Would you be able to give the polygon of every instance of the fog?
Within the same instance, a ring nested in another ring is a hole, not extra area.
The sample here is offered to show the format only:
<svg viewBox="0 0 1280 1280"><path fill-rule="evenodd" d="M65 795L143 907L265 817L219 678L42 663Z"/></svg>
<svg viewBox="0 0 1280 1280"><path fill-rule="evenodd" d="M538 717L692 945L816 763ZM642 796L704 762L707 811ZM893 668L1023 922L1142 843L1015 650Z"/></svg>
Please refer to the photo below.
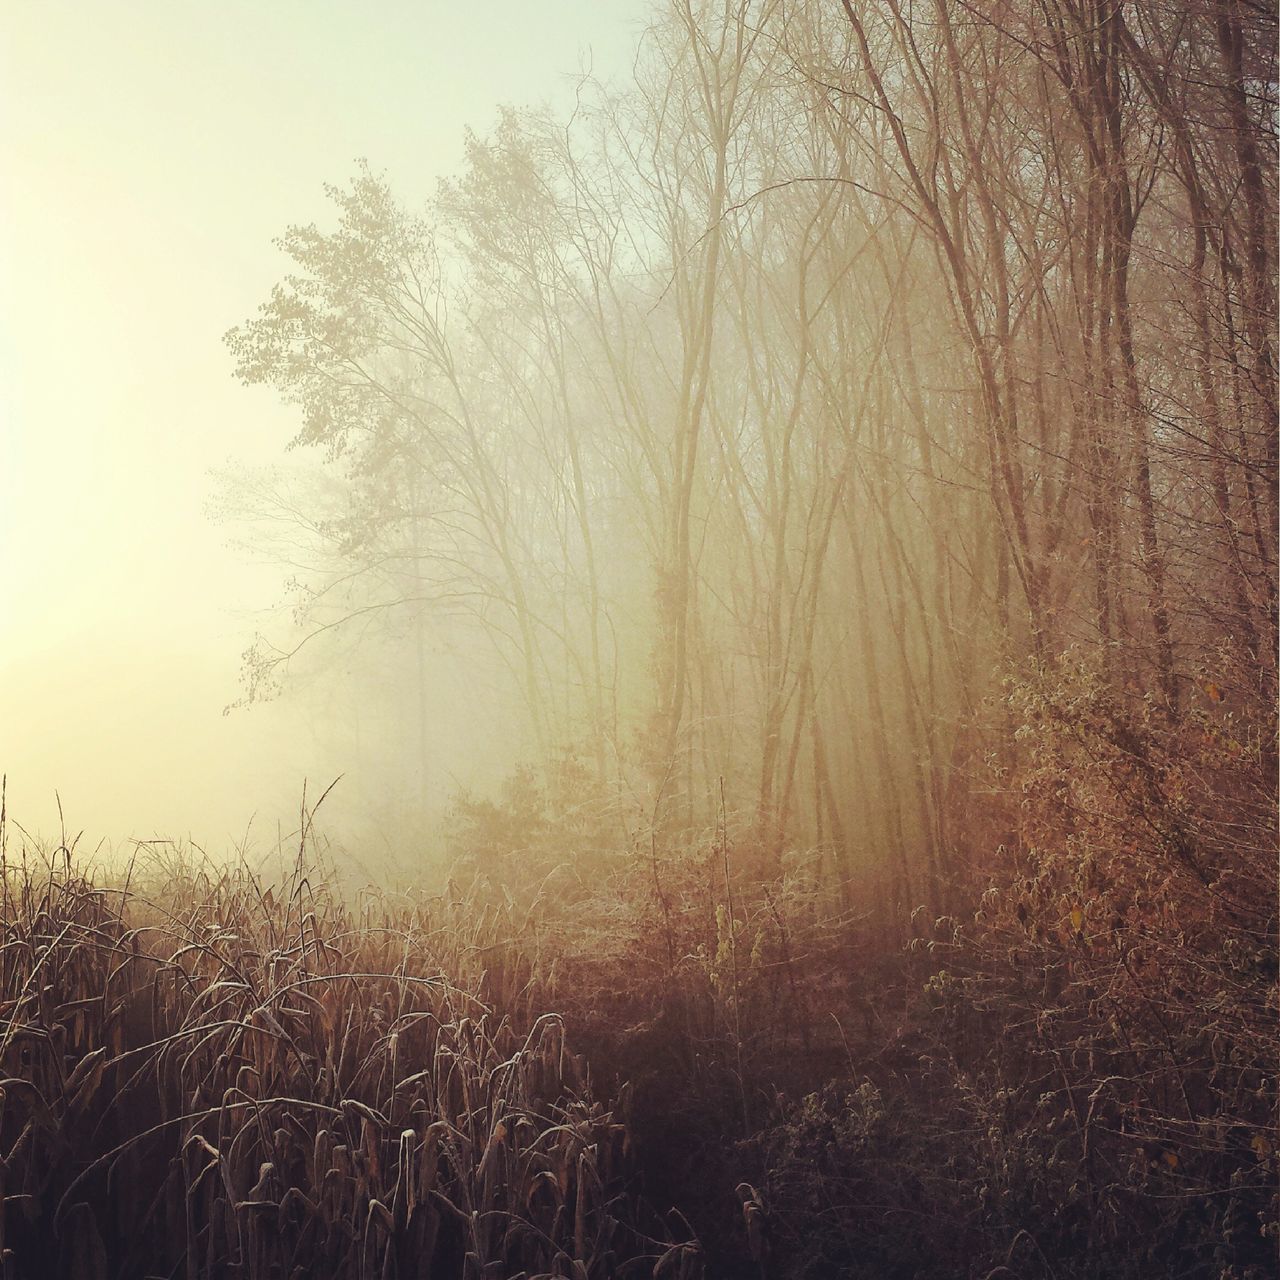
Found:
<svg viewBox="0 0 1280 1280"><path fill-rule="evenodd" d="M1273 1274L1280 1219L1275 1175L1280 494L1276 223L1280 104L1276 8L1249 0L492 0L120 3L9 4L3 20L0 447L0 1275L578 1279L951 1280Z"/></svg>
<svg viewBox="0 0 1280 1280"><path fill-rule="evenodd" d="M325 182L343 182L360 157L393 173L404 197L419 200L462 160L464 128L488 129L500 103L565 105L583 68L610 75L630 68L639 4L498 3L479 21L473 8L450 3L243 3L211 5L57 3L9 7L0 44L3 335L0 395L0 769L7 773L9 815L31 830L58 831L57 793L69 827L89 840L190 835L215 850L243 837L248 824L269 843L279 822L294 823L305 780L313 789L346 775L325 806L334 830L377 807L378 770L353 750L350 736L301 694L223 715L241 697L240 660L262 616L281 600L283 572L231 546L236 531L208 517L219 468L277 461L297 429L296 418L268 392L247 393L236 384L222 335L267 297L285 264L271 242L290 224L326 217Z"/></svg>
<svg viewBox="0 0 1280 1280"><path fill-rule="evenodd" d="M1250 690L1269 687L1275 600L1275 371L1260 106L1233 88L1264 71L1203 33L1165 32L1185 101L1157 88L1145 45L1125 53L1144 80L1119 117L1095 65L1047 67L996 20L956 28L945 4L933 16L777 3L508 6L478 20L454 5L168 7L22 9L6 46L4 645L0 713L9 810L28 830L83 829L89 841L183 835L214 849L273 835L336 778L323 823L367 861L419 858L456 797L534 789L503 808L517 829L551 817L594 847L671 846L733 821L767 865L808 857L840 895L940 902L968 815L1017 752L1008 692L1048 678L1175 714L1246 671ZM1014 79L964 67L968 47L1019 67ZM1007 124L977 127L975 99ZM1237 143L1215 151L1200 119Z"/></svg>

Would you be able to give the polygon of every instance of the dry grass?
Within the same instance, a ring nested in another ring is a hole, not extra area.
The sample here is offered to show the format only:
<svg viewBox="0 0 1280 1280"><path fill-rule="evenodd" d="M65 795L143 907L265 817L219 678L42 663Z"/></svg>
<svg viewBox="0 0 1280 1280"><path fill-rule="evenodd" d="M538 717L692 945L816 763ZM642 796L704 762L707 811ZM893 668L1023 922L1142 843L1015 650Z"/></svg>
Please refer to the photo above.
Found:
<svg viewBox="0 0 1280 1280"><path fill-rule="evenodd" d="M702 1273L698 1247L679 1241L627 1191L628 1133L620 1112L595 1101L556 1015L535 1015L528 966L504 940L519 931L510 907L369 893L348 902L301 857L286 877L270 887L246 866L203 871L180 859L112 885L94 882L63 847L51 858L8 858L3 868L3 940L0 944L0 1152L4 1275L111 1276L343 1277L694 1276Z"/></svg>

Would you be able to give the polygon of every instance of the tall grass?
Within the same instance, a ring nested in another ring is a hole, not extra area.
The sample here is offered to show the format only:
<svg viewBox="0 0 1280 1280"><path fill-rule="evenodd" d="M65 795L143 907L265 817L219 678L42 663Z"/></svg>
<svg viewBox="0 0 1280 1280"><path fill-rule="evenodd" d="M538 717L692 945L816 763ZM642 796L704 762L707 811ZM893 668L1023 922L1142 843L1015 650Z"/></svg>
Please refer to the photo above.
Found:
<svg viewBox="0 0 1280 1280"><path fill-rule="evenodd" d="M5 1276L442 1277L699 1275L701 1255L628 1194L628 1133L620 1111L593 1099L582 1062L568 1049L561 1019L534 1011L528 967L508 945L514 908L372 892L348 901L305 855L271 885L246 865L217 869L180 858L131 868L115 883L81 869L65 844L51 856L6 856L2 872L3 937L0 941L0 1242Z"/></svg>

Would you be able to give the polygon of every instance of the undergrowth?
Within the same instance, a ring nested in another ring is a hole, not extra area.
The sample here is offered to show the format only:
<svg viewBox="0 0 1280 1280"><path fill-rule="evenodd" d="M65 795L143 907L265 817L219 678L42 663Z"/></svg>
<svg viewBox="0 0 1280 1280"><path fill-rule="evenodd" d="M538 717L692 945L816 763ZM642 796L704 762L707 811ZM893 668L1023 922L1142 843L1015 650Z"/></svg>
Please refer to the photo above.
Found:
<svg viewBox="0 0 1280 1280"><path fill-rule="evenodd" d="M1121 713L1086 670L1013 687L1008 703L1021 728L992 767L991 808L946 894L952 912L897 921L828 882L824 850L786 852L770 874L732 814L679 847L619 843L610 816L577 786L567 803L523 775L498 803L464 800L455 814L452 872L440 892L345 891L307 848L278 876L175 856L96 879L67 851L5 858L0 951L0 1164L4 1276L459 1277L607 1276L1025 1280L1260 1279L1273 1273L1280 1234L1276 1171L1277 929L1274 739L1217 703L1169 725L1157 711Z"/></svg>

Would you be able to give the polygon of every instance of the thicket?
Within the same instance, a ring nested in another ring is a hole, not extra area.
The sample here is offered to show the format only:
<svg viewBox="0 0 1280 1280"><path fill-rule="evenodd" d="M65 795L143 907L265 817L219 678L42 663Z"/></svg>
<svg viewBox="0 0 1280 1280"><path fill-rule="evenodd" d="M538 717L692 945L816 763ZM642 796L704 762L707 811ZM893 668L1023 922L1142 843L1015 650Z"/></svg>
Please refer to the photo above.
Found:
<svg viewBox="0 0 1280 1280"><path fill-rule="evenodd" d="M1011 750L987 763L988 804L973 820L973 864L947 887L948 913L917 908L906 928L874 898L848 904L824 874L821 851L787 851L777 872L751 850L752 822L727 806L702 839L679 851L613 839L614 818L570 764L559 788L518 773L497 802L461 797L453 813L448 874L435 889L351 891L304 848L285 876L198 865L191 851L141 859L125 881L93 884L65 847L44 861L9 853L4 866L0 1145L6 1275L46 1275L51 1264L74 1276L188 1275L953 1277L1047 1279L1165 1275L1250 1280L1270 1274L1280 1241L1277 1141L1278 976L1274 741L1256 731L1240 694L1209 683L1173 731L1157 701L1135 718L1087 663L1062 661L1006 682Z"/></svg>
<svg viewBox="0 0 1280 1280"><path fill-rule="evenodd" d="M561 801L526 784L507 794L510 829L532 833L496 865L474 858L476 875L540 900L529 941L543 956L544 988L601 1074L630 1081L637 1149L654 1197L679 1202L728 1274L898 1276L1265 1276L1280 1248L1276 1170L1277 940L1275 754L1263 704L1207 680L1175 729L1154 697L1137 717L1117 703L1097 670L1068 658L1007 682L1002 702L1013 730L1007 755L987 762L985 807L971 815L973 862L947 887L952 912L915 911L905 940L874 898L843 911L815 853L788 854L782 874L764 879L750 849L751 820L724 820L697 847L666 859L641 846L602 855L581 833L579 809L558 826ZM459 808L458 849L490 850L483 833L501 806Z"/></svg>

